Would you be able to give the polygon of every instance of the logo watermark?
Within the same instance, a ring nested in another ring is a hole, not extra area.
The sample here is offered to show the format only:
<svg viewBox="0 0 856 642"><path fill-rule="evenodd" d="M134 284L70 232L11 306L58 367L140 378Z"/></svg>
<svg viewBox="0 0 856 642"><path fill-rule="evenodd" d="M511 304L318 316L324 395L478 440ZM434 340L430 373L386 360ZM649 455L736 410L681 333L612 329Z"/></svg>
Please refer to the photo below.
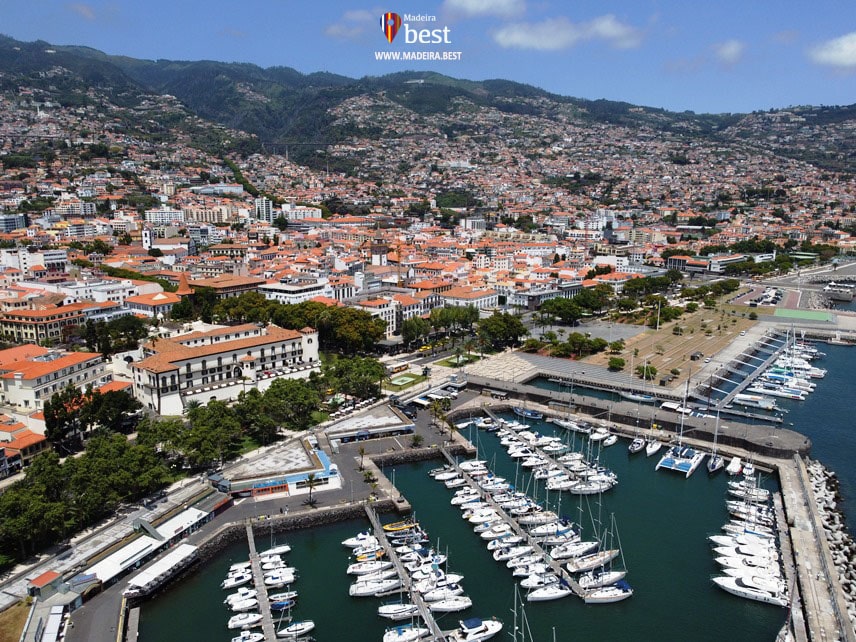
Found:
<svg viewBox="0 0 856 642"><path fill-rule="evenodd" d="M452 45L451 30L448 26L429 28L424 25L429 24L433 27L437 22L436 16L428 14L400 14L393 12L384 12L380 18L380 24L383 35L390 45L401 33L397 44L404 45L406 49L391 51L375 51L375 60L382 61L461 61L463 52L459 51L437 50L425 50L417 51L410 48L411 45Z"/></svg>

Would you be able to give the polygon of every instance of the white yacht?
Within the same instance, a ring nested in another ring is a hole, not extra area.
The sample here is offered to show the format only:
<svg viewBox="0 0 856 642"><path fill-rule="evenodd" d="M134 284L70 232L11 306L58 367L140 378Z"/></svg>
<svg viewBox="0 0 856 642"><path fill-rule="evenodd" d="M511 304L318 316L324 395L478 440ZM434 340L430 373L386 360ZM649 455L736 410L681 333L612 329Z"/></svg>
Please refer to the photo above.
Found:
<svg viewBox="0 0 856 642"><path fill-rule="evenodd" d="M464 595L460 595L428 603L429 609L433 612L441 613L458 612L468 609L472 606L472 599Z"/></svg>
<svg viewBox="0 0 856 642"><path fill-rule="evenodd" d="M279 555L279 556L287 554L291 551L291 546L287 544L283 544L274 546L260 553L260 557L264 558L265 557Z"/></svg>
<svg viewBox="0 0 856 642"><path fill-rule="evenodd" d="M221 588L226 589L238 588L239 587L249 583L253 580L253 575L247 571L228 576L221 584Z"/></svg>
<svg viewBox="0 0 856 642"><path fill-rule="evenodd" d="M789 602L786 590L782 583L773 581L757 576L743 576L739 577L724 576L713 578L713 582L724 590L738 596L787 608Z"/></svg>
<svg viewBox="0 0 856 642"><path fill-rule="evenodd" d="M430 630L426 627L411 623L388 628L385 632L382 638L383 642L415 642L430 634Z"/></svg>
<svg viewBox="0 0 856 642"><path fill-rule="evenodd" d="M597 604L617 602L628 598L633 595L633 589L626 581L621 580L613 584L597 588L587 592L583 597L585 604Z"/></svg>
<svg viewBox="0 0 856 642"><path fill-rule="evenodd" d="M531 590L527 594L526 599L531 602L540 601L550 601L563 598L572 594L572 590L562 582L559 582Z"/></svg>
<svg viewBox="0 0 856 642"><path fill-rule="evenodd" d="M247 630L243 630L239 635L232 638L230 642L264 642L264 634L259 632L252 632Z"/></svg>
<svg viewBox="0 0 856 642"><path fill-rule="evenodd" d="M445 638L446 642L478 642L489 639L496 635L502 628L502 623L497 619L484 620L477 618L469 618L459 622L459 628L447 633Z"/></svg>
<svg viewBox="0 0 856 642"><path fill-rule="evenodd" d="M401 580L397 578L386 578L388 579L375 580L363 582L359 581L352 583L349 589L349 595L353 597L369 597L397 589L402 585Z"/></svg>
<svg viewBox="0 0 856 642"><path fill-rule="evenodd" d="M248 612L232 616L227 623L227 627L230 629L235 629L250 628L256 626L260 626L262 618L262 614L255 612Z"/></svg>
<svg viewBox="0 0 856 642"><path fill-rule="evenodd" d="M645 445L646 453L646 457L649 457L655 454L660 450L664 443L652 438L646 442L646 447Z"/></svg>
<svg viewBox="0 0 856 642"><path fill-rule="evenodd" d="M594 589L611 585L623 579L626 575L626 571L622 570L604 570L600 567L584 573L577 579L581 588L588 591Z"/></svg>
<svg viewBox="0 0 856 642"><path fill-rule="evenodd" d="M294 621L276 632L277 637L284 638L296 638L312 631L315 627L314 621L310 620Z"/></svg>
<svg viewBox="0 0 856 642"><path fill-rule="evenodd" d="M605 565L620 555L620 549L605 549L600 551L571 559L565 565L566 569L572 573L588 571Z"/></svg>
<svg viewBox="0 0 856 642"><path fill-rule="evenodd" d="M418 616L419 612L418 606L412 603L398 602L391 602L380 605L377 610L378 616L395 621L407 619Z"/></svg>

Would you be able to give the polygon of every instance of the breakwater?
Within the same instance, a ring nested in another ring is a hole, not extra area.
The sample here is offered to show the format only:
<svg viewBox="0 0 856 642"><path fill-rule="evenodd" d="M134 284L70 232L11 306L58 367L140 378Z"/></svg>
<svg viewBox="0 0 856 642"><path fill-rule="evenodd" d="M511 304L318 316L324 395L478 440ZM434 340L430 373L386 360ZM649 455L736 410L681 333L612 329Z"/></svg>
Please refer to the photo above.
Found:
<svg viewBox="0 0 856 642"><path fill-rule="evenodd" d="M843 512L840 507L841 499L839 492L839 483L835 473L828 470L818 461L808 461L807 468L812 492L814 496L825 535L842 590L851 624L856 631L856 568L852 563L856 557L856 543L846 529Z"/></svg>

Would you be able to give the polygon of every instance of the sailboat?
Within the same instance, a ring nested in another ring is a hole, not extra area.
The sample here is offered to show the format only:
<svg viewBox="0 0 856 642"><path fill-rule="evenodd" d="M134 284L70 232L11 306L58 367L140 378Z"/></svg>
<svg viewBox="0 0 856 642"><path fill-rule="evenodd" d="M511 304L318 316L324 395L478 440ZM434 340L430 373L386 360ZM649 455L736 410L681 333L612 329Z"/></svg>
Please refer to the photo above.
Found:
<svg viewBox="0 0 856 642"><path fill-rule="evenodd" d="M687 479L693 473L704 458L705 454L690 447L683 446L682 441L685 415L682 411L680 421L680 426L677 444L670 447L657 464L655 470L663 468L683 473ZM689 377L688 377L682 405L685 409L689 386Z"/></svg>
<svg viewBox="0 0 856 642"><path fill-rule="evenodd" d="M713 446L713 450L709 458L707 465L708 474L714 474L725 466L725 462L723 457L717 453L717 448L718 434L720 418L719 412L717 409L717 414L714 438Z"/></svg>

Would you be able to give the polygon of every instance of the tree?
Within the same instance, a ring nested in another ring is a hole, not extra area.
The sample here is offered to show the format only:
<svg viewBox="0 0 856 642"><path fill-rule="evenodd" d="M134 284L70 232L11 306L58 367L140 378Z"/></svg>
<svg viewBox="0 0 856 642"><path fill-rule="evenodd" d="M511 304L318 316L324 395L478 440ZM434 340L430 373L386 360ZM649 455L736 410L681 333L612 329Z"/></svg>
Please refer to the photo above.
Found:
<svg viewBox="0 0 856 642"><path fill-rule="evenodd" d="M417 433L412 435L410 442L410 446L415 449L415 448L419 448L423 445L424 441L424 437L420 434Z"/></svg>
<svg viewBox="0 0 856 642"><path fill-rule="evenodd" d="M613 354L618 354L622 352L625 347L625 343L623 339L616 340L609 344L609 352Z"/></svg>
<svg viewBox="0 0 856 642"><path fill-rule="evenodd" d="M429 334L431 327L431 323L421 317L417 316L403 321L401 325L401 333L404 344L409 345L425 337Z"/></svg>
<svg viewBox="0 0 856 642"><path fill-rule="evenodd" d="M70 384L55 394L44 404L43 412L45 420L46 437L53 447L67 454L71 451L67 442L80 431L80 410L84 403L83 393L76 387Z"/></svg>
<svg viewBox="0 0 856 642"><path fill-rule="evenodd" d="M488 345L496 349L517 344L528 332L520 319L514 315L507 313L494 312L490 317L480 320L478 324L478 336Z"/></svg>
<svg viewBox="0 0 856 642"><path fill-rule="evenodd" d="M608 369L614 371L618 371L624 368L626 363L624 359L619 357L611 357L608 362Z"/></svg>
<svg viewBox="0 0 856 642"><path fill-rule="evenodd" d="M189 427L180 437L179 445L188 464L196 468L204 467L213 463L220 463L235 456L238 452L241 427L233 409L221 401L215 400L203 406L188 411Z"/></svg>
<svg viewBox="0 0 856 642"><path fill-rule="evenodd" d="M315 473L309 473L306 480L306 485L309 490L309 494L307 499L305 503L313 508L317 502L313 497L313 488L317 485L317 481Z"/></svg>
<svg viewBox="0 0 856 642"><path fill-rule="evenodd" d="M287 430L298 431L307 429L312 423L312 413L319 409L321 401L319 393L307 383L301 380L289 379L275 379L264 395L266 407L272 420L279 426Z"/></svg>
<svg viewBox="0 0 856 642"><path fill-rule="evenodd" d="M573 299L557 298L546 300L541 306L540 311L544 314L548 314L559 319L563 324L574 325L583 315L583 310Z"/></svg>
<svg viewBox="0 0 856 642"><path fill-rule="evenodd" d="M645 380L652 380L656 377L657 373L657 369L650 365L645 364L636 367L636 374L641 378Z"/></svg>
<svg viewBox="0 0 856 642"><path fill-rule="evenodd" d="M358 452L359 452L360 458L359 470L362 471L364 468L364 457L366 453L366 448L362 445L360 445Z"/></svg>

